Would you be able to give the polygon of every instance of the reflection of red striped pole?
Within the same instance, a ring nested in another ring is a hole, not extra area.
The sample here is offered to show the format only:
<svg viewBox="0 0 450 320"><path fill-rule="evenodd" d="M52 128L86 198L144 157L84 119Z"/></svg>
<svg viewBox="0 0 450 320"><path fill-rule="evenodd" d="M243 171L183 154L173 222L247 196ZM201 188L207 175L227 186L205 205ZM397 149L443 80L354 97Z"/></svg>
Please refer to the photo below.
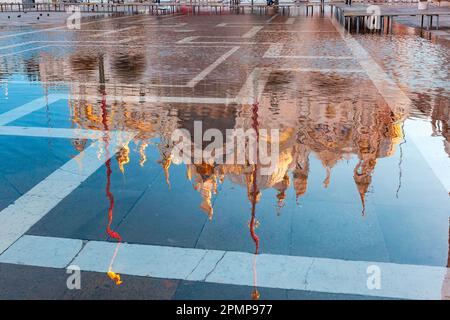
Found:
<svg viewBox="0 0 450 320"><path fill-rule="evenodd" d="M256 257L259 251L259 237L255 234L256 212L256 206L258 193L257 182L257 169L259 152L258 148L259 138L258 110L258 104L259 103L255 102L252 107L252 119L253 121L252 126L255 131L256 135L256 142L257 146L256 153L257 157L255 165L253 172L252 191L252 206L250 226L250 233L253 240L255 244L255 254L253 262L253 275L254 289L252 293L252 300L259 300L260 296L257 286Z"/></svg>
<svg viewBox="0 0 450 320"><path fill-rule="evenodd" d="M110 141L108 130L108 123L106 103L106 94L103 90L102 95L101 107L102 113L102 122L104 129L105 133L103 137L103 140L105 144L105 156L107 160L105 162L107 178L106 185L106 194L109 201L108 216L108 222L106 230L107 234L112 238L116 239L118 243L108 269L107 275L118 285L122 283L120 275L112 271L112 266L117 254L118 250L121 240L119 233L111 229L111 225L113 220L114 197L110 190L111 184L111 176L112 172L111 165L111 161L109 151L109 147Z"/></svg>
<svg viewBox="0 0 450 320"><path fill-rule="evenodd" d="M106 188L106 194L109 200L108 219L108 223L106 231L109 236L121 242L121 236L110 228L112 223L114 204L114 197L110 190L112 169L111 168L111 161L109 153L109 137L106 133L103 138L105 145L105 156L107 159L106 163L105 161L107 177ZM103 93L101 105L102 115L102 122L105 132L109 130L107 120L106 99L106 95L107 94Z"/></svg>
<svg viewBox="0 0 450 320"><path fill-rule="evenodd" d="M250 225L250 230L251 236L255 243L255 254L258 254L259 248L259 238L254 231L255 227L256 217L256 206L258 189L257 188L257 173L258 155L259 151L258 149L259 135L258 112L258 103L254 103L252 107L252 114L253 112L252 119L253 121L252 126L255 131L256 135L256 142L257 146L256 153L257 157L254 170L253 169L252 194L252 209Z"/></svg>

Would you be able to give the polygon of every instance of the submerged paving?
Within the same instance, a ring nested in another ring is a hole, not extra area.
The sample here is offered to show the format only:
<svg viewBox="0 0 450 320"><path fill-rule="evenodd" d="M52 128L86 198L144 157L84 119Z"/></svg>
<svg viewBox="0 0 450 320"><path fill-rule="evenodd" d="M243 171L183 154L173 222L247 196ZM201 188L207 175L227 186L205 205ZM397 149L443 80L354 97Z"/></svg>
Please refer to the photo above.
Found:
<svg viewBox="0 0 450 320"><path fill-rule="evenodd" d="M68 30L64 25L53 23L36 26L4 26L0 31L0 139L5 159L0 166L0 267L12 277L55 274L56 293L48 293L52 286L35 291L37 296L57 298L79 298L138 297L142 289L143 298L252 298L257 290L262 298L443 298L448 296L450 156L450 95L448 89L450 57L448 47L411 35L348 34L327 14L315 17L272 15L178 15L157 17L144 15L84 19L80 30ZM173 158L172 132L181 128L194 136L195 121L202 121L203 130L214 128L225 134L227 129L278 129L280 134L280 155L274 173L264 176L254 164L180 163ZM86 291L67 293L62 268L78 264L86 275ZM367 287L368 266L378 266L386 280L376 291ZM121 274L123 282L118 288L106 274L108 270ZM4 297L25 298L9 284ZM103 287L109 280L111 293Z"/></svg>

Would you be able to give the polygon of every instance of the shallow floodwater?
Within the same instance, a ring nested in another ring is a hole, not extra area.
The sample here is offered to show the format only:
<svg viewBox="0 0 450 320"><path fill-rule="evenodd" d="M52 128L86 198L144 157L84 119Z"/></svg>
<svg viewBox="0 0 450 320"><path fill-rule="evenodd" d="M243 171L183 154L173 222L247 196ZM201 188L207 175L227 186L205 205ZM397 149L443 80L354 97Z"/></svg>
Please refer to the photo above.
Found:
<svg viewBox="0 0 450 320"><path fill-rule="evenodd" d="M363 261L375 261L444 267L449 265L449 236L450 107L449 76L450 54L448 48L413 35L356 35L352 36L410 100L407 106L388 102L361 61L328 17L279 16L268 22L270 17L244 14L164 17L140 16L124 18L91 20L79 30L56 29L37 32L42 26L20 27L20 35L11 37L18 27L5 25L0 32L0 126L0 135L2 158L0 166L0 209L5 209L60 167L73 160L80 175L95 162L101 161L96 170L25 232L30 235L89 240L121 241L129 243ZM203 130L213 128L224 134L227 129L278 129L280 138L279 159L272 174L262 175L260 164L182 163L174 159L172 133L177 129L184 129L194 138L196 121L201 121ZM73 130L64 137L43 133L28 133L34 127ZM133 132L132 139L120 136L115 140L103 132ZM119 149L110 154L109 145L117 142ZM93 132L102 132L98 138L88 136ZM38 107L32 102L40 98Z"/></svg>

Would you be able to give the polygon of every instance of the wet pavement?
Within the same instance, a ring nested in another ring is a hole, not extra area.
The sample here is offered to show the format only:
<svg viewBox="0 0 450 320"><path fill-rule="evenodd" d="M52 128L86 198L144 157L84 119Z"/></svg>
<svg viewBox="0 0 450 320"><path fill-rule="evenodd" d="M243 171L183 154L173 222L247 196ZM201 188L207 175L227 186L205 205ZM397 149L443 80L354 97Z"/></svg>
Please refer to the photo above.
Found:
<svg viewBox="0 0 450 320"><path fill-rule="evenodd" d="M69 30L62 24L2 25L0 31L0 138L3 158L0 168L0 283L3 289L0 298L122 298L179 299L225 298L230 299L443 298L448 294L450 174L450 136L449 47L406 33L391 35L368 34L348 35L329 16L292 16L271 15L223 15L125 16L83 20L80 30ZM184 164L173 158L172 132L181 128L195 136L195 121L201 121L203 129L279 129L280 152L274 173L262 175L258 165L210 163ZM81 267L82 290L69 290L66 286L68 265ZM372 290L366 286L369 265L381 268L383 288ZM105 272L119 273L123 282L117 287Z"/></svg>

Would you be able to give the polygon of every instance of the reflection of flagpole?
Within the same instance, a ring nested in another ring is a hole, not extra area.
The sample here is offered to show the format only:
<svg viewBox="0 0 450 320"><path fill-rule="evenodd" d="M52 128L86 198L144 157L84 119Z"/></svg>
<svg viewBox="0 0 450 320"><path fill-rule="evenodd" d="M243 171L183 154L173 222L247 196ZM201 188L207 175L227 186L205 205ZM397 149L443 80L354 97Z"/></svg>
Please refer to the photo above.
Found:
<svg viewBox="0 0 450 320"><path fill-rule="evenodd" d="M109 152L110 139L109 132L107 112L105 84L104 70L103 63L103 57L101 54L99 57L99 67L100 89L102 96L101 106L102 116L102 122L104 131L103 142L104 140L106 163L105 161L107 179L106 184L106 194L109 201L108 216L108 223L106 229L107 234L112 238L117 240L118 242L109 266L107 274L118 286L122 283L120 275L115 273L112 269L113 264L118 252L121 240L119 233L111 229L111 225L113 220L114 197L110 190L111 184L111 176L112 172L111 165L111 160Z"/></svg>
<svg viewBox="0 0 450 320"><path fill-rule="evenodd" d="M404 132L404 123L403 121L401 128L402 128L402 132L403 140L400 144L399 147L400 152L399 159L398 168L399 166L399 172L398 187L396 193L396 198L398 198L399 192L401 188L402 176L402 171L403 153L403 144L407 143L406 142L406 138Z"/></svg>

